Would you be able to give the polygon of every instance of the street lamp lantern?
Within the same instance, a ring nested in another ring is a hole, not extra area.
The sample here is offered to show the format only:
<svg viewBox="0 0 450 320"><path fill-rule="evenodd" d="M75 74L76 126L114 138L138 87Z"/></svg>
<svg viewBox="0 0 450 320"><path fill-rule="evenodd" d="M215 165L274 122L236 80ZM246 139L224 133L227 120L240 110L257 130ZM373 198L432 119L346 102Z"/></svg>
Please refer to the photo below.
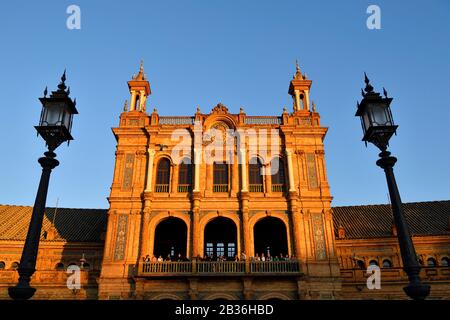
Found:
<svg viewBox="0 0 450 320"><path fill-rule="evenodd" d="M42 102L42 108L39 125L35 127L38 133L46 142L50 150L52 151L58 147L62 142L73 140L73 138L71 134L72 120L74 114L78 114L76 107L76 100L72 100L69 96L70 92L70 88L66 91L66 87L65 83L66 77L64 70L59 86L58 84L58 90L52 92L49 98L47 95L47 87L44 93L44 97L38 99Z"/></svg>
<svg viewBox="0 0 450 320"><path fill-rule="evenodd" d="M363 137L363 141L372 143L378 147L382 151L386 150L390 139L396 132L397 127L394 123L390 107L393 98L388 98L386 90L384 88L384 98L378 93L373 91L373 87L370 84L367 76L365 73L365 80L366 86L362 93L363 97L362 101L357 103L357 111L355 115L360 117L364 136Z"/></svg>
<svg viewBox="0 0 450 320"><path fill-rule="evenodd" d="M56 155L54 151L62 142L73 140L71 129L73 115L78 113L76 106L76 101L70 98L70 89L65 86L66 75L65 70L58 86L58 90L54 91L47 98L47 87L44 91L44 97L38 99L42 102L42 108L39 125L35 127L38 133L46 142L49 151L44 153L45 157L38 158L38 161L42 168L42 172L27 234L18 270L19 276L19 280L16 286L8 288L9 295L12 299L19 300L31 299L37 289L30 287L31 278L35 271L42 226L51 171L59 165L59 161L55 159Z"/></svg>
<svg viewBox="0 0 450 320"><path fill-rule="evenodd" d="M367 75L365 73L365 80L366 86L362 94L363 97L362 101L357 103L357 111L355 115L360 117L364 136L363 141L372 143L381 150L376 164L384 170L390 195L392 209L404 270L408 276L409 283L404 289L405 293L413 299L418 300L426 299L430 292L430 286L422 283L419 275L421 269L412 240L409 229L403 210L402 202L395 178L393 168L397 160L387 149L390 139L396 132L398 126L394 124L390 106L393 99L387 97L387 91L383 88L384 99L379 93L373 91L373 87L369 82Z"/></svg>

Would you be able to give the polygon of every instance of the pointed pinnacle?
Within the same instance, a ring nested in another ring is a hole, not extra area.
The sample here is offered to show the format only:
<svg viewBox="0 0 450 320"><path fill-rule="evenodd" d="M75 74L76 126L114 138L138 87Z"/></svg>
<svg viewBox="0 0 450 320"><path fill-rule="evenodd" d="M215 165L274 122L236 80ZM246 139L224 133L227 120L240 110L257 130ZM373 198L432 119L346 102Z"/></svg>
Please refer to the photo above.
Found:
<svg viewBox="0 0 450 320"><path fill-rule="evenodd" d="M44 97L46 97L48 92L47 85L44 90Z"/></svg>
<svg viewBox="0 0 450 320"><path fill-rule="evenodd" d="M65 68L63 74L61 78L62 83L64 83L66 79L66 70Z"/></svg>
<svg viewBox="0 0 450 320"><path fill-rule="evenodd" d="M361 94L364 98L365 96L363 89L361 87Z"/></svg>
<svg viewBox="0 0 450 320"><path fill-rule="evenodd" d="M385 97L386 99L387 97L387 92L385 88L383 86L383 93Z"/></svg>
<svg viewBox="0 0 450 320"><path fill-rule="evenodd" d="M67 91L67 95L70 95L70 86L69 86Z"/></svg>
<svg viewBox="0 0 450 320"><path fill-rule="evenodd" d="M368 78L366 72L364 72L365 80L364 80L366 84L368 84L370 80Z"/></svg>

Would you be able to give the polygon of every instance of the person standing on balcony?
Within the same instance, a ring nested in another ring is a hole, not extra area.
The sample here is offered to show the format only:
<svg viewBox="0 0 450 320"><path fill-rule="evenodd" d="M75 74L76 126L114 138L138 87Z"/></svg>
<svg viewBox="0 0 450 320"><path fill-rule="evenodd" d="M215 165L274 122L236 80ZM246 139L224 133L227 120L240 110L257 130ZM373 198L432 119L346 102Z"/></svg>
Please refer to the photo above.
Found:
<svg viewBox="0 0 450 320"><path fill-rule="evenodd" d="M242 261L246 261L247 258L245 252L242 251L241 254L240 260Z"/></svg>

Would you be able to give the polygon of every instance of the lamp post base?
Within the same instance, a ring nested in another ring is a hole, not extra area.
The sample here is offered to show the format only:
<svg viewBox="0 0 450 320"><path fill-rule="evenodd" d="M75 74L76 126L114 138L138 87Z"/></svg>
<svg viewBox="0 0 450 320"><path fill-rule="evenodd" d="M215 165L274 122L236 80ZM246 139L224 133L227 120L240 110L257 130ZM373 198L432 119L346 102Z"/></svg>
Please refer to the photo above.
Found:
<svg viewBox="0 0 450 320"><path fill-rule="evenodd" d="M31 298L34 294L36 290L36 289L26 285L20 284L16 285L18 286L8 288L8 293L11 298L15 300L27 300Z"/></svg>
<svg viewBox="0 0 450 320"><path fill-rule="evenodd" d="M430 291L430 287L431 286L420 283L410 283L405 287L403 288L404 292L410 297L415 300L425 300L428 295L429 295Z"/></svg>

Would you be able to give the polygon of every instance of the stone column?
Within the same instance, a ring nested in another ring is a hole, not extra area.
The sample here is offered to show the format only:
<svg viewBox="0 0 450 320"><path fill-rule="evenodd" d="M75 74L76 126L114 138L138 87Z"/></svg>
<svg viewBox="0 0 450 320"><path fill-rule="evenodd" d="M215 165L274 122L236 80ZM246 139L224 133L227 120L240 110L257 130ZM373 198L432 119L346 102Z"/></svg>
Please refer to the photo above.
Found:
<svg viewBox="0 0 450 320"><path fill-rule="evenodd" d="M132 111L136 110L136 91L132 90L134 91L131 91L131 98L130 107L130 111Z"/></svg>
<svg viewBox="0 0 450 320"><path fill-rule="evenodd" d="M149 244L150 239L149 230L150 212L151 211L147 209L145 210L144 210L142 219L143 219L142 225L141 240L141 257L138 258L141 258L147 256L145 255L150 255Z"/></svg>
<svg viewBox="0 0 450 320"><path fill-rule="evenodd" d="M300 215L297 208L293 208L291 215L292 215L293 233L293 237L295 254L298 260L300 260L303 255L302 256L301 247L301 243L300 239L301 237L300 224L302 223Z"/></svg>
<svg viewBox="0 0 450 320"><path fill-rule="evenodd" d="M199 192L200 190L200 167L201 157L201 153L198 149L194 149L194 162L195 166L194 173L194 187L193 192Z"/></svg>
<svg viewBox="0 0 450 320"><path fill-rule="evenodd" d="M247 170L246 151L246 149L244 148L240 148L239 151L239 161L241 165L241 171L242 187L241 192L248 192L248 187Z"/></svg>
<svg viewBox="0 0 450 320"><path fill-rule="evenodd" d="M265 193L271 193L272 191L272 181L271 168L271 164L269 163L263 166L263 167L265 186Z"/></svg>
<svg viewBox="0 0 450 320"><path fill-rule="evenodd" d="M145 92L144 90L140 90L140 94L139 97L140 95L139 103L140 103L139 107L139 111L144 111L145 109L145 105L146 99Z"/></svg>
<svg viewBox="0 0 450 320"><path fill-rule="evenodd" d="M308 110L310 110L309 95L309 90L305 90L305 106L306 110L310 111Z"/></svg>
<svg viewBox="0 0 450 320"><path fill-rule="evenodd" d="M292 152L290 149L286 149L287 159L288 168L289 186L289 191L292 192L296 191L294 180L293 166L292 159Z"/></svg>
<svg viewBox="0 0 450 320"><path fill-rule="evenodd" d="M295 111L297 111L301 109L300 97L300 93L299 90L295 90L295 102L296 106Z"/></svg>
<svg viewBox="0 0 450 320"><path fill-rule="evenodd" d="M193 203L194 201L193 207L191 223L192 235L192 254L191 258L194 258L198 256L202 256L204 254L200 252L200 232L201 232L199 223L200 219L199 204L200 206L200 193L196 192L194 193L193 194Z"/></svg>
<svg viewBox="0 0 450 320"><path fill-rule="evenodd" d="M155 150L148 148L147 153L148 151L148 159L147 178L145 192L151 192L152 190L152 184L153 168L153 164L154 160Z"/></svg>
<svg viewBox="0 0 450 320"><path fill-rule="evenodd" d="M171 188L170 192L173 193L177 193L178 191L178 187L179 169L179 165L172 164L171 167L172 174L172 178L170 182L170 186Z"/></svg>

